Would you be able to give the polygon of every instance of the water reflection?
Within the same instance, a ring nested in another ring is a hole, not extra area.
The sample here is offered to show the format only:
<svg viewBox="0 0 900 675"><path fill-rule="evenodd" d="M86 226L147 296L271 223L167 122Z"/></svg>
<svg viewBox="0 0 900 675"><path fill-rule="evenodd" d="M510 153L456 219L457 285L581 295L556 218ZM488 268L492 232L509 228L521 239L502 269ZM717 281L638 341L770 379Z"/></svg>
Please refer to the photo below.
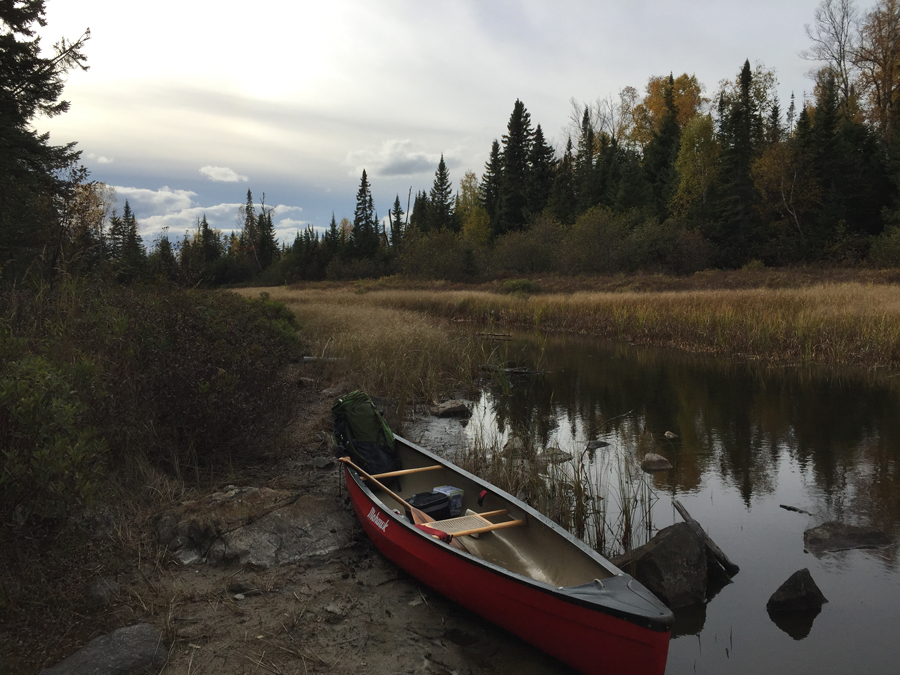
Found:
<svg viewBox="0 0 900 675"><path fill-rule="evenodd" d="M880 379L803 367L774 367L758 362L743 363L654 349L604 343L572 336L534 336L501 345L506 363L544 369L543 375L500 377L489 389L489 402L497 428L509 434L531 434L540 444L585 448L588 441L610 439L629 444L640 455L648 451L658 452L673 462L675 469L655 477L656 488L671 495L700 491L706 477L714 473L738 493L747 509L754 498L774 492L782 458L788 456L808 483L799 495L805 509L824 519L849 520L891 532L900 520L900 387L895 379ZM675 432L677 440L665 439L665 431Z"/></svg>

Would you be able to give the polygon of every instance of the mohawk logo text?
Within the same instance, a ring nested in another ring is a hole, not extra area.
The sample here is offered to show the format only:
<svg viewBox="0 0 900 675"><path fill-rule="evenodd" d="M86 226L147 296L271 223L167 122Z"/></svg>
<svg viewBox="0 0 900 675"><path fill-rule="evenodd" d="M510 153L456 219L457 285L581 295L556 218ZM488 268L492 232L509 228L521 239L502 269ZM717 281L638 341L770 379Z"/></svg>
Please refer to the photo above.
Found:
<svg viewBox="0 0 900 675"><path fill-rule="evenodd" d="M380 518L376 512L376 508L372 507L367 517L370 521L374 523L382 532L385 532L389 524L389 522Z"/></svg>

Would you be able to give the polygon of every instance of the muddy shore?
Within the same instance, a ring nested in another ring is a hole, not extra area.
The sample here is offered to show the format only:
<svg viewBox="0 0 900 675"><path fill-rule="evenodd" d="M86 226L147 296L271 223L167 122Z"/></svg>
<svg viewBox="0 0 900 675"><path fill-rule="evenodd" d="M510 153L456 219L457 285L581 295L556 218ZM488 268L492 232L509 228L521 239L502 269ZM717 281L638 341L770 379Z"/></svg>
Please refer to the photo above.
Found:
<svg viewBox="0 0 900 675"><path fill-rule="evenodd" d="M324 395L318 386L308 386L302 395L303 419L295 431L291 451L280 462L245 475L240 485L297 491L316 496L316 516L350 532L343 546L329 553L277 566L182 564L167 550L139 550L138 559L117 567L112 575L119 591L110 603L95 609L73 603L70 617L60 617L52 627L58 634L47 638L42 650L17 627L0 625L0 644L16 650L0 671L20 673L37 672L60 661L94 638L117 628L147 621L158 630L169 649L162 673L177 675L268 673L283 675L299 673L427 673L436 675L514 672L529 675L571 672L565 666L416 582L381 555L366 538L346 498L337 465L327 461L331 395ZM113 569L99 560L97 571ZM72 578L71 588L84 580Z"/></svg>

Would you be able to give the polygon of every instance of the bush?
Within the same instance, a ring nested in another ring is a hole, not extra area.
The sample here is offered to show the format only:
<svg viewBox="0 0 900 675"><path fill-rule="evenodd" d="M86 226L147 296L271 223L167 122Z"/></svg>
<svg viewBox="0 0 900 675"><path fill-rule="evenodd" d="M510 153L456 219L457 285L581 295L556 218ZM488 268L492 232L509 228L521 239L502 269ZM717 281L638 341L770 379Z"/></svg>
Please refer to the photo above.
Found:
<svg viewBox="0 0 900 675"><path fill-rule="evenodd" d="M20 526L33 520L60 519L75 506L83 505L91 499L99 485L100 469L107 459L106 444L95 428L86 423L88 407L84 400L95 375L90 363L84 361L71 365L52 362L41 356L21 354L14 360L5 360L0 367L0 517L4 523ZM7 356L14 348L7 336L4 352Z"/></svg>
<svg viewBox="0 0 900 675"><path fill-rule="evenodd" d="M564 230L556 221L539 216L527 230L509 233L497 239L491 257L491 267L493 272L498 274L511 273L533 274L550 272L558 268L558 252L563 236Z"/></svg>
<svg viewBox="0 0 900 675"><path fill-rule="evenodd" d="M540 292L540 288L538 284L528 279L510 279L502 282L501 286L502 292L510 294L527 295Z"/></svg>
<svg viewBox="0 0 900 675"><path fill-rule="evenodd" d="M28 355L46 360L29 362L32 395L37 402L39 382L56 392L65 388L50 377L37 378L42 369L71 378L74 372L53 364L91 363L94 375L79 388L75 402L56 393L50 397L73 410L71 417L59 418L59 411L34 405L22 411L29 429L52 423L71 429L70 437L93 426L106 445L114 467L122 468L145 460L183 477L187 471L198 477L200 469L229 467L234 459L269 450L282 425L289 415L292 398L282 371L286 363L300 356L301 347L293 314L282 305L265 298L249 300L227 292L169 289L70 287L34 294L10 291L0 297L0 311L11 318L8 331Z"/></svg>
<svg viewBox="0 0 900 675"><path fill-rule="evenodd" d="M426 233L422 233L412 229L403 243L403 249L397 260L397 264L401 273L411 278L430 279L441 279L453 281L471 281L481 276L482 265L478 251L472 242L460 235L448 230L442 230Z"/></svg>

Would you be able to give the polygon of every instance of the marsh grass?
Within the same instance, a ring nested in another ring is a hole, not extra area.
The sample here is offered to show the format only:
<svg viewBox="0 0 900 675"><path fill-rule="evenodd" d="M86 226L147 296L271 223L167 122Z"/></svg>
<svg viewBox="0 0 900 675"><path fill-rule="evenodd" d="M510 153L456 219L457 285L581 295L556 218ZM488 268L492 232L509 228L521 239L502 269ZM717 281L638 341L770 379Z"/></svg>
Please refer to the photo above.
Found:
<svg viewBox="0 0 900 675"><path fill-rule="evenodd" d="M535 434L530 430L511 430L505 443L503 433L479 434L453 458L457 464L527 503L604 555L611 557L628 551L648 541L653 531L652 508L658 498L653 489L652 481L640 468L635 449L620 443L601 452L554 447L540 448Z"/></svg>
<svg viewBox="0 0 900 675"><path fill-rule="evenodd" d="M401 415L409 403L430 403L448 394L473 387L481 365L489 358L485 345L456 329L446 320L409 309L397 308L370 302L370 293L342 290L313 290L267 289L271 299L284 303L296 316L311 355L326 359L336 359L321 364L331 370L332 379L346 381L353 387L374 395L389 397L398 403ZM260 292L255 289L245 289L240 293L251 296Z"/></svg>
<svg viewBox="0 0 900 675"><path fill-rule="evenodd" d="M791 363L802 362L888 368L900 368L900 287L889 284L867 285L853 282L795 288L756 288L737 290L704 290L653 292L580 292L564 294L511 295L480 291L440 290L386 290L369 292L358 296L361 304L424 313L452 320L586 334L630 342L680 348L690 351L738 355Z"/></svg>

